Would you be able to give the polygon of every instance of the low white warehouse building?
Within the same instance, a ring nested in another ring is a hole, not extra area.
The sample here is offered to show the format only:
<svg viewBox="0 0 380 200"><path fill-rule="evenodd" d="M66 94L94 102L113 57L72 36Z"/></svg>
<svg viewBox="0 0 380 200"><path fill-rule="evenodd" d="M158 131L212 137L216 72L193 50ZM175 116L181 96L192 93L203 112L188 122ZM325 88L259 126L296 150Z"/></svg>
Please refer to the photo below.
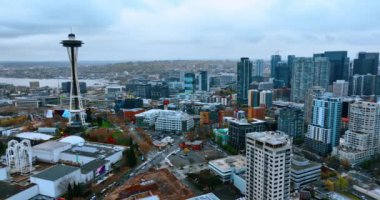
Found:
<svg viewBox="0 0 380 200"><path fill-rule="evenodd" d="M39 189L39 194L54 198L58 197L68 191L67 190L68 184L72 184L75 182L79 183L81 177L80 168L64 165L59 164L45 170L37 174L31 176L30 179L31 183L37 184Z"/></svg>
<svg viewBox="0 0 380 200"><path fill-rule="evenodd" d="M59 161L61 152L62 152L71 148L73 146L69 143L53 141L49 141L47 142L36 145L32 147L32 155L38 160L44 162L52 163L56 163Z"/></svg>

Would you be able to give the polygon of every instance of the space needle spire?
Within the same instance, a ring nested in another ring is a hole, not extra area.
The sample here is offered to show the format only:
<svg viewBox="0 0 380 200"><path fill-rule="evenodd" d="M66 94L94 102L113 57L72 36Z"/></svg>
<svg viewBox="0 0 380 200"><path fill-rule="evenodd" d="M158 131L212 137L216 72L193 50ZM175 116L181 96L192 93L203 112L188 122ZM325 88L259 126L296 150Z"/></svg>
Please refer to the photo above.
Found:
<svg viewBox="0 0 380 200"><path fill-rule="evenodd" d="M85 110L83 109L82 100L78 79L77 70L77 66L78 48L82 46L83 42L75 39L75 34L71 33L69 34L68 35L68 39L61 42L62 46L67 48L68 55L71 67L71 77L70 100L70 109L69 126L76 127L82 127L86 125L85 118Z"/></svg>

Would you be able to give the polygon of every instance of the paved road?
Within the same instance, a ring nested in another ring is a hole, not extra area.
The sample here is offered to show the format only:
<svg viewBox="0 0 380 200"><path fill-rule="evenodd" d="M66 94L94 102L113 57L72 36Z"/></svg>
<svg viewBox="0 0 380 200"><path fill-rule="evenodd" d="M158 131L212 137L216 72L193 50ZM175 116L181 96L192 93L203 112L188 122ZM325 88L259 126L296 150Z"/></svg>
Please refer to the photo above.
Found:
<svg viewBox="0 0 380 200"><path fill-rule="evenodd" d="M167 156L174 151L179 148L179 144L183 141L182 140L181 138L176 139L173 144L168 146L160 151L158 151L154 150L149 153L147 157L147 160L129 171L123 175L117 180L115 182L112 186L108 187L106 192L99 197L98 198L102 200L108 191L112 191L112 188L115 187L125 184L130 178L137 175L138 174L143 173L147 171L152 167L158 167L159 164L163 161L164 161Z"/></svg>

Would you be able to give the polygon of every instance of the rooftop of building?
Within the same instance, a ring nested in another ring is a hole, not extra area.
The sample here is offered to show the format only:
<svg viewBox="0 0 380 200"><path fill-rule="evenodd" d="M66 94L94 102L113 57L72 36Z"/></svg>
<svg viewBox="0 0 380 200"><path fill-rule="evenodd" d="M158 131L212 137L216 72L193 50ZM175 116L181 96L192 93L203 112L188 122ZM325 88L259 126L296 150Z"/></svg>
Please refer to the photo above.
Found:
<svg viewBox="0 0 380 200"><path fill-rule="evenodd" d="M115 189L112 193L108 195L105 199L111 200L116 199L127 199L136 197L136 199L140 199L145 198L152 196L157 196L161 199L170 200L187 199L194 196L193 192L184 185L167 169L160 169L146 172L135 176L130 179L123 185Z"/></svg>
<svg viewBox="0 0 380 200"><path fill-rule="evenodd" d="M53 136L46 134L34 132L24 132L22 133L16 134L16 137L24 139L35 140L48 140L52 138L53 138Z"/></svg>
<svg viewBox="0 0 380 200"><path fill-rule="evenodd" d="M66 165L58 164L39 173L31 176L33 177L46 180L53 181L57 180L79 169L80 168Z"/></svg>
<svg viewBox="0 0 380 200"><path fill-rule="evenodd" d="M135 115L137 117L164 117L169 118L167 117L176 118L190 117L188 114L180 111L167 110L157 109L152 109Z"/></svg>
<svg viewBox="0 0 380 200"><path fill-rule="evenodd" d="M230 156L223 158L215 160L209 161L209 165L210 164L216 167L222 171L229 171L233 169L237 169L238 170L244 168L245 168L246 158L241 155L237 155L235 156Z"/></svg>
<svg viewBox="0 0 380 200"><path fill-rule="evenodd" d="M205 194L191 198L187 199L188 200L220 200L215 194L211 193L206 193L208 194Z"/></svg>
<svg viewBox="0 0 380 200"><path fill-rule="evenodd" d="M218 129L214 129L215 132L222 134L228 134L228 128L222 128Z"/></svg>
<svg viewBox="0 0 380 200"><path fill-rule="evenodd" d="M115 145L104 144L98 143L89 142L85 142L82 146L74 146L71 148L62 152L63 153L79 155L88 157L99 158L103 158L108 157L112 155L117 152L125 150L124 149L124 147Z"/></svg>
<svg viewBox="0 0 380 200"><path fill-rule="evenodd" d="M277 131L267 131L265 132L255 132L249 133L247 134L247 138L250 138L263 143L272 145L273 146L290 144L290 142L289 137L285 134L281 132Z"/></svg>
<svg viewBox="0 0 380 200"><path fill-rule="evenodd" d="M30 184L27 186L22 186L3 181L0 181L0 199L7 199L12 196L21 192L26 189L31 187L35 185L36 184Z"/></svg>
<svg viewBox="0 0 380 200"><path fill-rule="evenodd" d="M125 109L123 107L122 111L125 112L133 112L142 111L145 109L141 108L137 108Z"/></svg>
<svg viewBox="0 0 380 200"><path fill-rule="evenodd" d="M249 121L247 119L243 118L243 119L242 119L233 118L229 119L230 124L231 122L239 125L252 125L256 124L265 123L265 121L258 119L254 118Z"/></svg>
<svg viewBox="0 0 380 200"><path fill-rule="evenodd" d="M32 148L35 150L43 150L48 151L67 146L71 146L71 144L69 143L54 141L49 141L33 146Z"/></svg>
<svg viewBox="0 0 380 200"><path fill-rule="evenodd" d="M302 170L311 168L319 166L320 168L321 166L321 164L319 163L313 162L303 157L297 155L293 155L292 160L291 169L294 170Z"/></svg>
<svg viewBox="0 0 380 200"><path fill-rule="evenodd" d="M304 108L304 104L291 102L279 100L280 101L274 101L271 103L275 106L282 107L291 107L300 109Z"/></svg>
<svg viewBox="0 0 380 200"><path fill-rule="evenodd" d="M102 159L97 159L92 161L91 161L85 164L80 167L81 168L81 172L82 174L86 174L92 171L96 170L100 167L104 165L109 162L109 161Z"/></svg>
<svg viewBox="0 0 380 200"><path fill-rule="evenodd" d="M376 102L362 101L357 101L353 103L352 102L351 106L360 106L375 107L380 107L380 102Z"/></svg>

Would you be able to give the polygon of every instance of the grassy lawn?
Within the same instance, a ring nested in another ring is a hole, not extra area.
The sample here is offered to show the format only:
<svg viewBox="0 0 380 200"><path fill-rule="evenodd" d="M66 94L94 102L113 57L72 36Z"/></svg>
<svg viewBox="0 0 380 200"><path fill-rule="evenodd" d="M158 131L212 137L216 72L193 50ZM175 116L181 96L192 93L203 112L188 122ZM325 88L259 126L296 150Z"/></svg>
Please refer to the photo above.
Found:
<svg viewBox="0 0 380 200"><path fill-rule="evenodd" d="M105 120L103 120L101 126L101 127L106 128L110 128L112 125L109 121Z"/></svg>

